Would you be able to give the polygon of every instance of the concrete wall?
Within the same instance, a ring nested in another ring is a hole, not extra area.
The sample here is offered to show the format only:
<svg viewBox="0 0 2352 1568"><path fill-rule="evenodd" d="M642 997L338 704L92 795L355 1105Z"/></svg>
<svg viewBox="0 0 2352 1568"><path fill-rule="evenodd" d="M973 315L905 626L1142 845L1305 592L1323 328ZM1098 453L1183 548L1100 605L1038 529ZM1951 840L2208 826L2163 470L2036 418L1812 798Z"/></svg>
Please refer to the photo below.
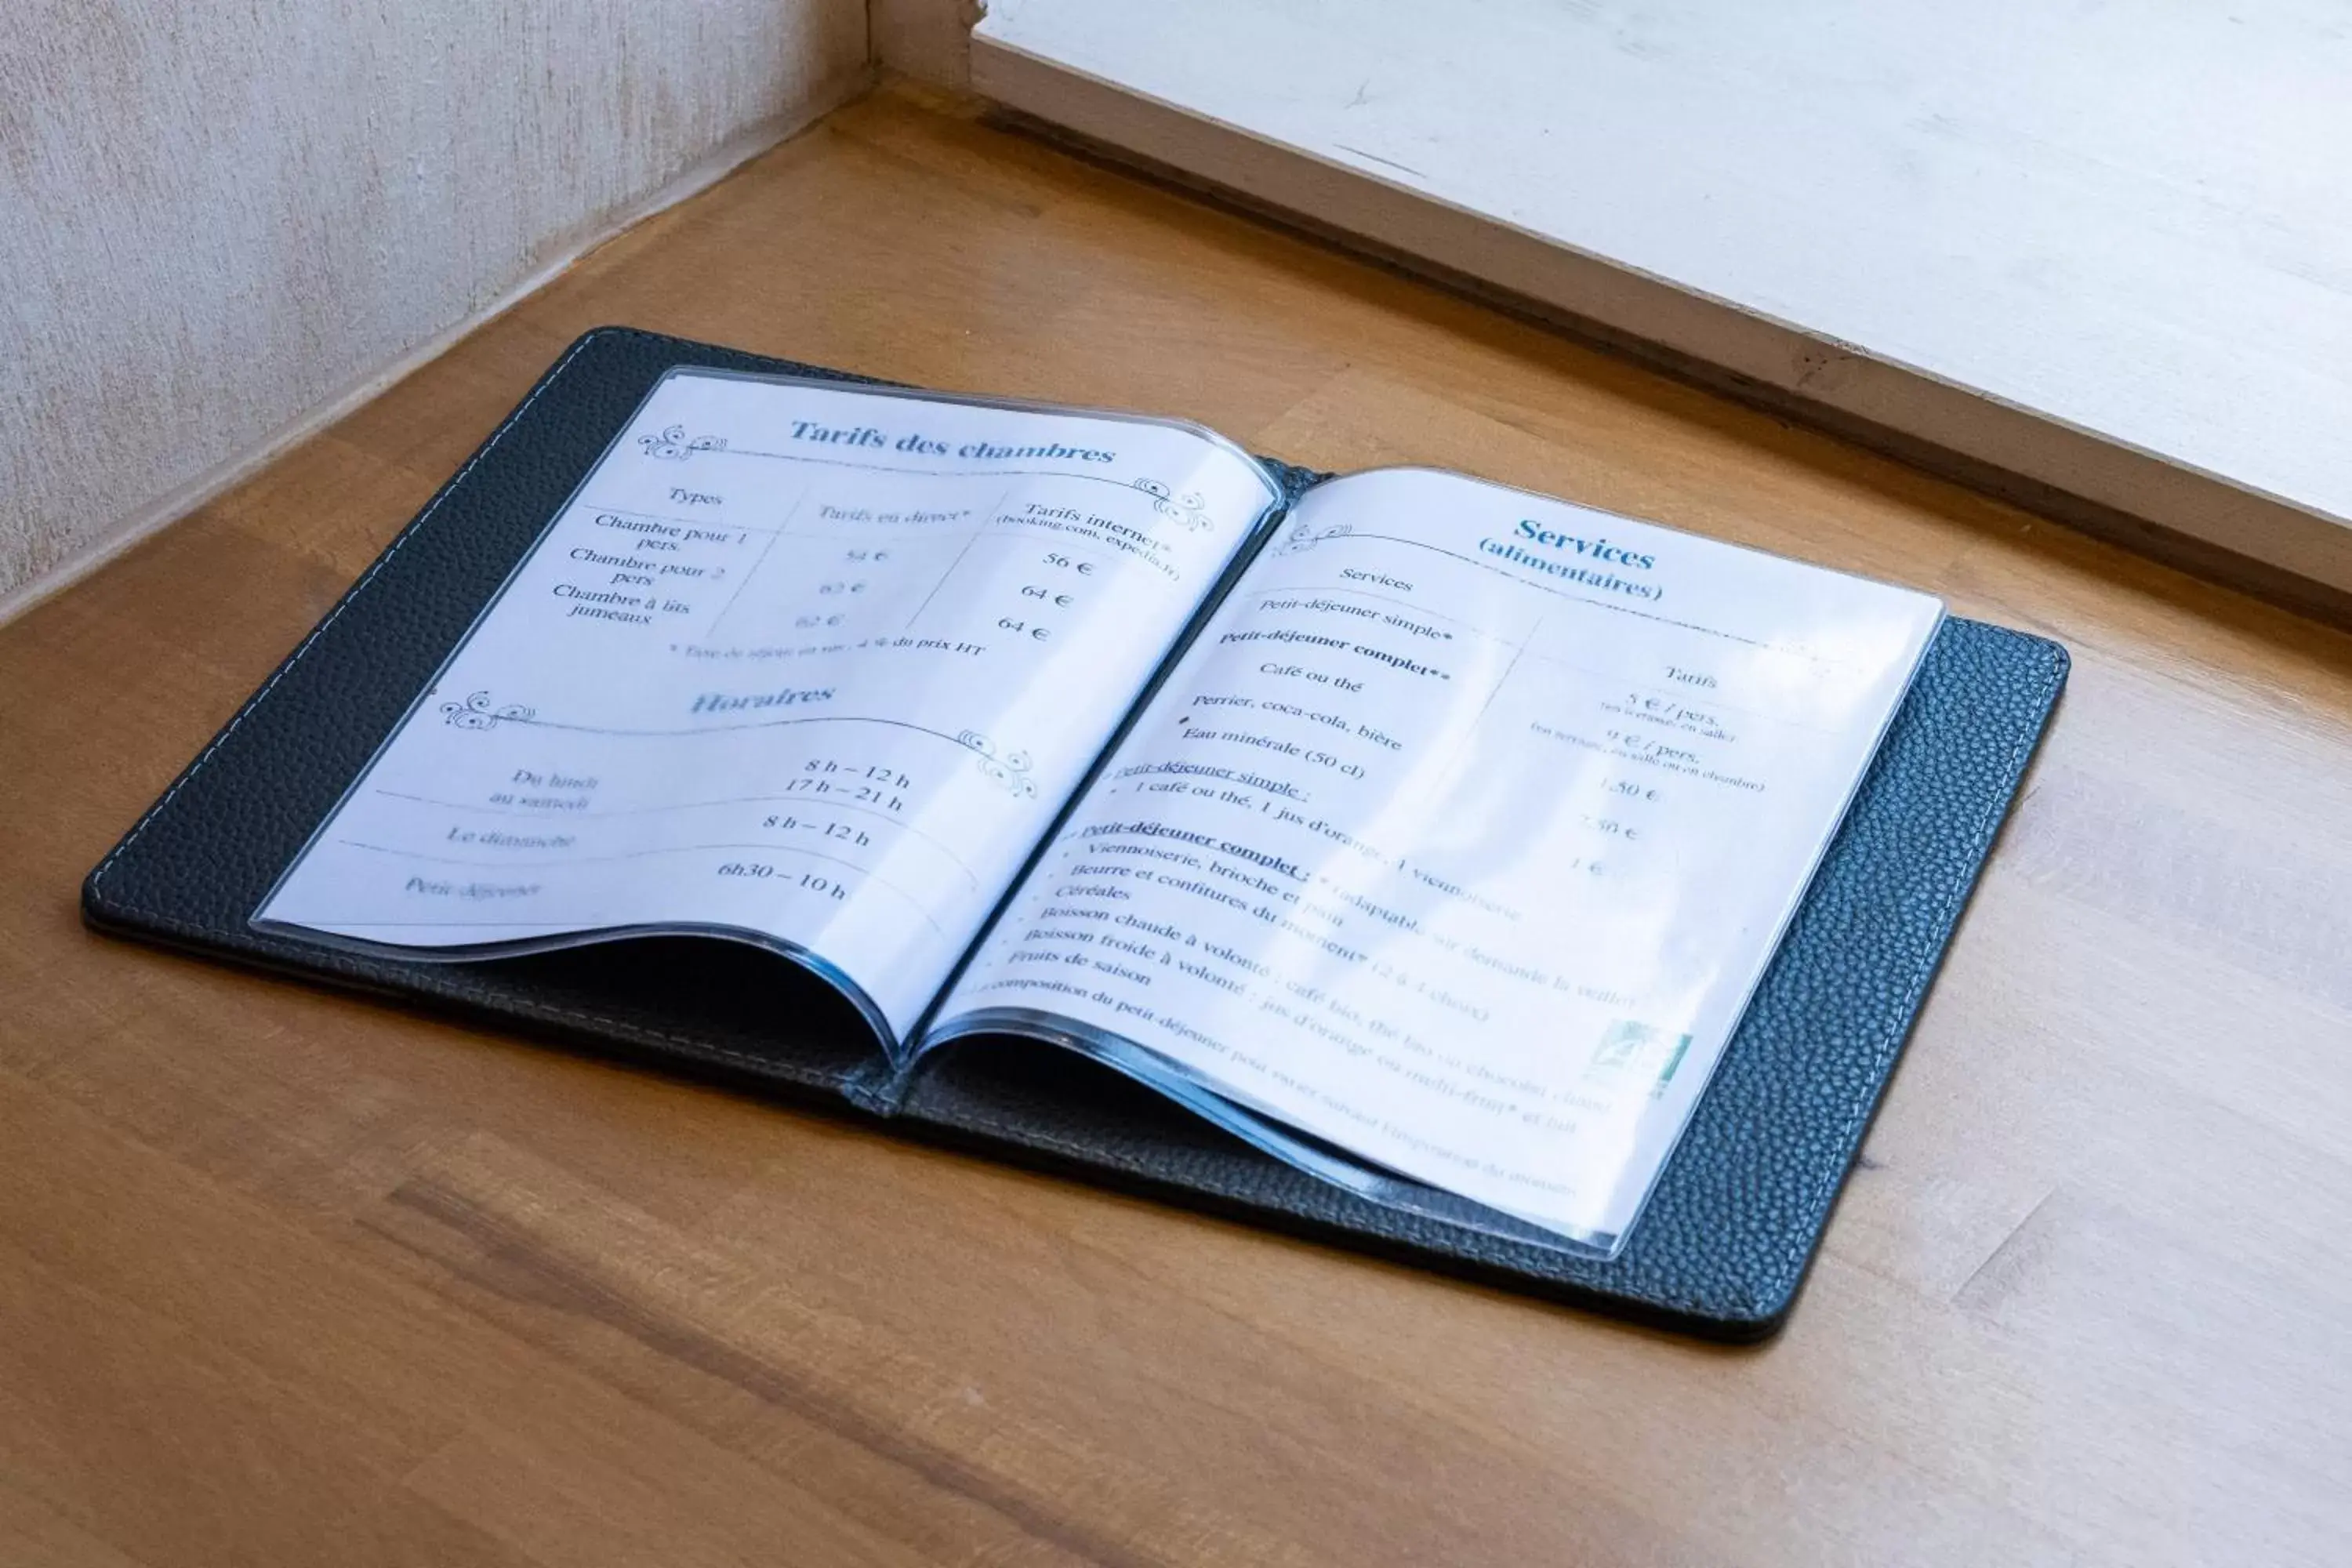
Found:
<svg viewBox="0 0 2352 1568"><path fill-rule="evenodd" d="M195 501L267 450L580 249L831 107L864 79L867 51L865 0L405 0L389 7L285 0L12 0L0 9L0 358L10 384L0 403L0 613Z"/></svg>

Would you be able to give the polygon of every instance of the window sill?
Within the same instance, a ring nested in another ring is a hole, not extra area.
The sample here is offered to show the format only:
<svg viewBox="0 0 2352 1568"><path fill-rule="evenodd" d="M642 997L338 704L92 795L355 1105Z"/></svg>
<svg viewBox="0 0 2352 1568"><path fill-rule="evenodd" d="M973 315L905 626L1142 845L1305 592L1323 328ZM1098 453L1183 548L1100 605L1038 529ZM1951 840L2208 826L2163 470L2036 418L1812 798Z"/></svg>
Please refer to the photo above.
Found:
<svg viewBox="0 0 2352 1568"><path fill-rule="evenodd" d="M2352 405L2352 238L2333 218L2352 205L2352 168L2322 151L2352 144L2352 100L2332 89L2352 60L2347 40L2302 38L2286 15L2183 15L2164 24L2021 11L2006 31L1923 6L1899 16L1854 2L1799 29L1737 6L1665 18L1572 11L1540 0L1488 0L1475 15L1398 5L1265 6L1247 0L997 0L972 35L972 87L1016 111L1391 256L1491 290L1691 376L1777 406L2055 516L2288 599L2339 609L2352 591L2352 468L2340 458Z"/></svg>

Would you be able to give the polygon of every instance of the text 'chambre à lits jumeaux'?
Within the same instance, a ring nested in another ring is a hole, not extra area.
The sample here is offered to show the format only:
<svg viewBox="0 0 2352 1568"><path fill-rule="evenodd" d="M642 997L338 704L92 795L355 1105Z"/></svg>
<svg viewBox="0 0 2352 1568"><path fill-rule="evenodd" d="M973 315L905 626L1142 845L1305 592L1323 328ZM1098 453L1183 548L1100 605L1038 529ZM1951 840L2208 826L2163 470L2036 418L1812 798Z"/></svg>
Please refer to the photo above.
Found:
<svg viewBox="0 0 2352 1568"><path fill-rule="evenodd" d="M917 430L897 435L872 426L831 426L810 420L793 420L790 432L794 440L856 448L890 450L916 456L944 457L982 461L1040 459L1109 464L1118 462L1118 452L1098 447L1073 446L1057 441L1024 445L1010 445L981 439L952 444Z"/></svg>

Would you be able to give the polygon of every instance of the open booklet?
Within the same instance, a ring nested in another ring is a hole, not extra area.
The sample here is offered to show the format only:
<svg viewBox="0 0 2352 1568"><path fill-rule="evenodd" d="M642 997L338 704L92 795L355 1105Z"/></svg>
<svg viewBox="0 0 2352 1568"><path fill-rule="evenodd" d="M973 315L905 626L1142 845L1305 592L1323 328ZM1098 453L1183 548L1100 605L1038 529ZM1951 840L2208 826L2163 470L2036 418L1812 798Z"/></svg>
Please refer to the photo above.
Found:
<svg viewBox="0 0 2352 1568"><path fill-rule="evenodd" d="M1095 1057L1300 1167L1373 1199L1542 1245L1613 1254L1634 1222L1905 694L1943 612L1930 597L1444 472L1384 468L1321 481L1286 508L1280 480L1227 440L1178 421L682 368L664 377L259 907L254 925L336 944L463 962L634 935L698 933L767 946L842 992L869 1022L891 1084L910 1085L929 1053L977 1034L1020 1036Z"/></svg>

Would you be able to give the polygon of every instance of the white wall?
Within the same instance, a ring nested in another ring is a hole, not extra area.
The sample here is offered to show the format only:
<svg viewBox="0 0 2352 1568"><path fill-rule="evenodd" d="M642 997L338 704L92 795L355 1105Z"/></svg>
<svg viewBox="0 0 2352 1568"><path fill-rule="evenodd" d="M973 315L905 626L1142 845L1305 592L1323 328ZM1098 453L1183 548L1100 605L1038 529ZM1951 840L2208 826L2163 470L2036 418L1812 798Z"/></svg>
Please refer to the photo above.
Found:
<svg viewBox="0 0 2352 1568"><path fill-rule="evenodd" d="M275 444L578 249L831 107L864 79L867 38L864 0L403 0L387 6L259 0L231 5L177 0L11 0L0 8L0 360L11 383L0 404L0 612L191 503Z"/></svg>

